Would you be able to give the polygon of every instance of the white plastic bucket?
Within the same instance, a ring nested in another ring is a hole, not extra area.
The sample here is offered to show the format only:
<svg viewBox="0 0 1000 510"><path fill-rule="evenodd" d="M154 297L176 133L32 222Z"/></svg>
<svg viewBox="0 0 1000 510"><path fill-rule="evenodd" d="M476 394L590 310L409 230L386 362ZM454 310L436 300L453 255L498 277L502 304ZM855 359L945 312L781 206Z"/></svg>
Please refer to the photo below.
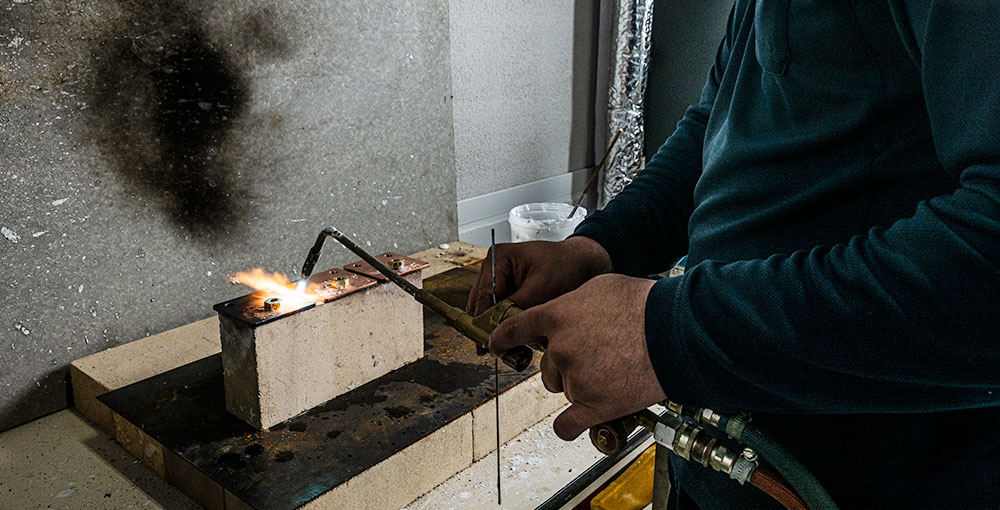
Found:
<svg viewBox="0 0 1000 510"><path fill-rule="evenodd" d="M563 203L530 203L514 207L509 213L509 220L512 242L520 242L534 240L561 241L568 237L583 220L586 216L587 210L581 206L576 212L572 218L568 217L572 209L571 205Z"/></svg>

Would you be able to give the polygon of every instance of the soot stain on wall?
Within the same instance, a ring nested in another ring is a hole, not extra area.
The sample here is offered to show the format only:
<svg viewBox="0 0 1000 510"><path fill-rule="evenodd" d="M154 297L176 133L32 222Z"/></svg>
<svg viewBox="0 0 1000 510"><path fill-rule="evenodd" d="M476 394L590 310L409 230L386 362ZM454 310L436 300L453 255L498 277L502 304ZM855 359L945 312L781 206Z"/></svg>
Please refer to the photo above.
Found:
<svg viewBox="0 0 1000 510"><path fill-rule="evenodd" d="M201 241L213 243L223 240L225 234L246 223L243 219L253 213L247 197L247 186L241 182L236 151L230 145L239 134L240 118L246 114L252 86L246 69L254 58L281 55L289 48L285 37L277 30L273 11L264 9L232 22L226 31L210 25L200 8L178 0L155 2L124 0L119 3L124 16L96 40L92 50L96 76L91 101L91 137L114 172L121 175L134 192L161 209L178 229Z"/></svg>

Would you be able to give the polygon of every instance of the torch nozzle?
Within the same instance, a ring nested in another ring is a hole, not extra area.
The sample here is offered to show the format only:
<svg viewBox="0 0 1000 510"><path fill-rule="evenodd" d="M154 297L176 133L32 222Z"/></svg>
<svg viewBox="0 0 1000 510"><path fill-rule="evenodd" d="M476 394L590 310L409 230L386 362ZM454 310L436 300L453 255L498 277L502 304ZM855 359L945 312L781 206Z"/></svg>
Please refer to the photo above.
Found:
<svg viewBox="0 0 1000 510"><path fill-rule="evenodd" d="M301 274L302 281L307 279L312 273L319 258L325 238L331 236L339 238L342 234L331 226L323 229L319 234L313 246L308 253L305 261L302 267Z"/></svg>

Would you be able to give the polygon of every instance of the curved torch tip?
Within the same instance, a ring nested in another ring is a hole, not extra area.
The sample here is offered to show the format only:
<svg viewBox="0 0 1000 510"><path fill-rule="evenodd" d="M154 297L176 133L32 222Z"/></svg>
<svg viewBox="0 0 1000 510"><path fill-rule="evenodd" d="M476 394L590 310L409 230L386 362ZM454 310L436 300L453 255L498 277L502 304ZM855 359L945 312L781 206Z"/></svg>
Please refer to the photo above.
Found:
<svg viewBox="0 0 1000 510"><path fill-rule="evenodd" d="M343 234L335 228L332 226L328 226L323 229L322 232L323 233L330 236L339 238L343 236Z"/></svg>

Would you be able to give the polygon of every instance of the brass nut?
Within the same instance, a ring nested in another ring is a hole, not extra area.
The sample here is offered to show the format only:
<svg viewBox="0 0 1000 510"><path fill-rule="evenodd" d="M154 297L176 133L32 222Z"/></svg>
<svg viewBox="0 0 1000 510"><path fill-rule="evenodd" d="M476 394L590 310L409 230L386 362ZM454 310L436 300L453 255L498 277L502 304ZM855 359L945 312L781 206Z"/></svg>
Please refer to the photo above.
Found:
<svg viewBox="0 0 1000 510"><path fill-rule="evenodd" d="M332 280L332 284L334 288L341 289L347 289L350 285L350 281L348 276L337 276Z"/></svg>
<svg viewBox="0 0 1000 510"><path fill-rule="evenodd" d="M621 447L616 431L612 430L604 424L597 426L591 428L589 433L591 441L597 450L606 455L610 455L618 452Z"/></svg>
<svg viewBox="0 0 1000 510"><path fill-rule="evenodd" d="M390 265L392 269L397 270L401 269L403 267L404 263L403 259L399 258L394 258L390 261Z"/></svg>
<svg viewBox="0 0 1000 510"><path fill-rule="evenodd" d="M598 445L603 446L607 446L610 441L607 431L602 431L598 433L596 441Z"/></svg>
<svg viewBox="0 0 1000 510"><path fill-rule="evenodd" d="M281 303L281 299L277 297L272 297L267 299L263 303L263 307L265 311L276 311L280 309Z"/></svg>

